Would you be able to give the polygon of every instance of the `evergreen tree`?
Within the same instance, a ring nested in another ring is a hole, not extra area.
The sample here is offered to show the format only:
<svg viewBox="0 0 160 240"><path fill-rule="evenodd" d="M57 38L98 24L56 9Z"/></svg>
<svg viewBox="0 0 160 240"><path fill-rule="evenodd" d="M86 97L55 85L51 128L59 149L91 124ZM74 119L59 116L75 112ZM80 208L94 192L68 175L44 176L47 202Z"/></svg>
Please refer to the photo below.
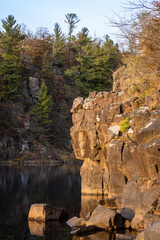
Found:
<svg viewBox="0 0 160 240"><path fill-rule="evenodd" d="M76 25L80 20L76 14L74 13L69 13L65 15L66 19L65 21L68 25L69 33L68 31L69 41L71 41L72 37L73 30L75 29Z"/></svg>
<svg viewBox="0 0 160 240"><path fill-rule="evenodd" d="M119 67L122 63L122 55L118 48L118 44L114 44L114 43L107 34L106 36L105 34L103 43L102 48L103 53L107 58L107 64L109 68L113 71Z"/></svg>
<svg viewBox="0 0 160 240"><path fill-rule="evenodd" d="M79 51L81 51L81 47L86 45L87 43L91 42L91 40L89 36L89 32L88 28L85 27L83 28L82 29L77 35L78 38L77 38L76 42L78 45L80 49Z"/></svg>
<svg viewBox="0 0 160 240"><path fill-rule="evenodd" d="M19 85L20 75L20 66L21 58L20 60L21 46L22 41L25 37L25 36L21 34L20 26L16 23L16 21L12 15L10 15L4 20L3 18L2 22L2 26L4 30L0 32L0 48L2 52L1 54L2 60L0 64L0 85L2 85L2 89L0 91L0 97L2 98L6 97L13 98L16 96Z"/></svg>
<svg viewBox="0 0 160 240"><path fill-rule="evenodd" d="M92 43L90 40L90 42L83 46L82 46L81 50L76 58L77 62L77 65L70 68L65 72L66 76L72 79L73 78L76 87L80 90L82 94L86 96L92 91L103 91L110 90L112 86L112 71L115 69L114 60L117 60L117 66L118 68L118 63L121 63L120 62L117 58L117 57L116 53L118 49L117 46L114 46L113 42L110 41L101 46L101 42L97 43Z"/></svg>
<svg viewBox="0 0 160 240"><path fill-rule="evenodd" d="M48 96L47 91L47 87L44 81L43 80L41 86L38 99L37 104L32 110L31 112L34 117L35 117L38 122L38 127L40 128L39 132L44 133L49 131L50 130L49 126L51 125L52 121L53 120L49 120L49 115L51 111L52 105L53 107L53 102L51 98L51 96ZM36 126L37 128L37 123Z"/></svg>
<svg viewBox="0 0 160 240"><path fill-rule="evenodd" d="M52 49L53 55L53 61L55 65L59 66L63 66L65 62L65 39L64 35L61 30L60 25L57 23L55 23L54 28L54 32L53 47L53 51Z"/></svg>
<svg viewBox="0 0 160 240"><path fill-rule="evenodd" d="M76 54L78 50L76 45L75 42L75 36L72 35L73 31L76 27L76 25L80 20L76 14L74 13L69 13L65 15L66 19L65 21L68 25L68 30L69 28L68 35L68 45L67 43L68 49L68 60L67 58L68 67L71 67L72 66L74 61L75 55Z"/></svg>

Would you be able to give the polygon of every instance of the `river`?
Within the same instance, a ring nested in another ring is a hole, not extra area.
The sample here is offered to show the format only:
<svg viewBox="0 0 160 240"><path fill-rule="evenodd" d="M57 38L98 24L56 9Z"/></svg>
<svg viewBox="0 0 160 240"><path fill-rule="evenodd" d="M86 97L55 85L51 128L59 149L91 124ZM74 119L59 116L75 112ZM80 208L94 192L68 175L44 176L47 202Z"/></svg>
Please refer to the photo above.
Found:
<svg viewBox="0 0 160 240"><path fill-rule="evenodd" d="M64 165L46 166L19 166L15 167L11 166L0 166L0 240L35 240L39 239L52 240L77 240L81 239L86 240L92 239L101 240L110 240L115 238L106 232L100 232L81 238L73 236L70 233L71 229L64 223L60 223L57 221L50 226L48 226L34 222L28 222L28 214L31 204L36 203L46 203L55 206L67 209L70 217L77 216L78 218L80 214L87 214L88 210L93 210L97 203L97 200L91 199L86 199L86 197L81 197L81 187L80 168L81 164L62 164Z"/></svg>
<svg viewBox="0 0 160 240"><path fill-rule="evenodd" d="M20 240L27 239L45 239L47 238L41 237L31 236L29 228L27 218L29 209L32 203L47 203L54 206L65 208L67 209L70 216L79 216L80 209L81 205L81 196L80 192L81 186L80 174L79 173L80 165L66 164L65 165L49 166L28 166L22 167L4 166L0 166L0 239L12 239ZM52 233L48 235L47 239L61 239L72 239L70 233L70 229L66 226L58 225Z"/></svg>

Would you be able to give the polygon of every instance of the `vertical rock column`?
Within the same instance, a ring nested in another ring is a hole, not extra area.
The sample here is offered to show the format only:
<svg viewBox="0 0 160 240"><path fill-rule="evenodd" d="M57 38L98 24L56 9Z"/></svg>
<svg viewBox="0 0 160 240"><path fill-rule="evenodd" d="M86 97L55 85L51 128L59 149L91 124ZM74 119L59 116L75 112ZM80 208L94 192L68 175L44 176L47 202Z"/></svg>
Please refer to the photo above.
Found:
<svg viewBox="0 0 160 240"><path fill-rule="evenodd" d="M79 97L74 100L73 106L71 110L72 114L73 127L71 129L72 144L77 159L85 160L81 169L81 193L88 195L117 195L122 193L123 187L125 180L122 171L122 167L121 154L123 146L123 142L117 140L116 142L109 144L113 136L109 136L109 127L112 120L116 114L120 114L121 110L121 103L113 104L113 94L105 92L101 92L96 95L96 93L91 93L90 97L84 100ZM111 133L111 135L117 134L120 132L116 130L117 133Z"/></svg>

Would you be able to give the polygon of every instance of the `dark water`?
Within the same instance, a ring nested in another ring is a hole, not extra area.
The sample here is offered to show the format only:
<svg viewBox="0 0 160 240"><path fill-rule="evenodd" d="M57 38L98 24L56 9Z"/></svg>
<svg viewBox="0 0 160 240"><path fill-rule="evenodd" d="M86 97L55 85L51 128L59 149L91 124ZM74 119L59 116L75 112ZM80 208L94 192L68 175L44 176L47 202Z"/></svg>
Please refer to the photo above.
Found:
<svg viewBox="0 0 160 240"><path fill-rule="evenodd" d="M81 205L81 198L80 193L81 183L79 171L81 165L71 165L51 166L46 167L42 166L29 166L23 167L0 166L0 240L2 239L21 240L26 239L30 240L35 239L69 240L72 239L69 228L66 224L62 224L56 221L50 232L44 236L36 236L34 230L38 226L31 226L33 231L31 235L27 219L30 206L34 203L47 203L54 206L65 208L68 210L70 217L75 216L79 216Z"/></svg>
<svg viewBox="0 0 160 240"><path fill-rule="evenodd" d="M81 196L80 164L65 164L67 165L51 166L28 166L22 167L0 166L0 240L35 240L39 239L44 240L115 240L115 236L106 232L91 233L87 236L80 237L71 235L70 233L71 229L64 223L57 221L52 222L46 225L43 223L33 222L28 222L28 214L31 204L36 203L46 203L55 206L68 209L69 217L77 216L78 218L80 214L85 216L95 208L98 203L97 198L93 197Z"/></svg>

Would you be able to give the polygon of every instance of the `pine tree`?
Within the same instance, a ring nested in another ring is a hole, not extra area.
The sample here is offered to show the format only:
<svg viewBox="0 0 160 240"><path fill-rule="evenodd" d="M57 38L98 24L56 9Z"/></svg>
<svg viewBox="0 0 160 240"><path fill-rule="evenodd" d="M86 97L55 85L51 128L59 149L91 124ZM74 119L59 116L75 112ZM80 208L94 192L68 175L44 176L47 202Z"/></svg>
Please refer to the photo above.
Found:
<svg viewBox="0 0 160 240"><path fill-rule="evenodd" d="M3 18L2 22L2 26L4 30L0 32L0 48L2 52L1 54L2 60L0 64L0 86L1 84L2 88L0 91L0 98L15 98L18 90L20 77L20 65L21 59L20 61L21 45L22 41L25 37L25 36L21 34L20 27L16 22L13 15L9 15L5 20Z"/></svg>
<svg viewBox="0 0 160 240"><path fill-rule="evenodd" d="M74 13L69 13L65 15L66 19L65 21L68 25L69 32L68 33L69 41L71 41L72 37L73 30L75 29L76 25L80 20L76 14Z"/></svg>
<svg viewBox="0 0 160 240"><path fill-rule="evenodd" d="M65 53L64 55L65 51L64 52L65 48L65 39L64 35L61 30L60 25L57 23L55 23L54 27L54 31L53 48L52 50L53 54L53 61L56 66L63 66L65 62Z"/></svg>
<svg viewBox="0 0 160 240"><path fill-rule="evenodd" d="M89 32L88 28L85 27L81 29L81 30L77 35L78 38L77 38L76 42L78 45L80 49L81 52L81 47L86 45L87 43L91 42L91 39L89 37Z"/></svg>
<svg viewBox="0 0 160 240"><path fill-rule="evenodd" d="M114 43L107 34L106 36L105 34L103 43L102 48L103 53L107 58L107 64L109 68L113 71L119 67L122 63L122 55L119 49L118 48L118 44L114 44Z"/></svg>
<svg viewBox="0 0 160 240"><path fill-rule="evenodd" d="M44 81L43 80L40 89L38 100L36 106L32 109L31 114L35 117L38 122L38 127L40 128L39 132L44 133L49 131L50 130L50 126L52 122L52 120L49 120L49 115L51 111L52 105L53 107L53 102L51 98L51 96L48 96L47 92L47 87ZM36 126L37 128L37 125Z"/></svg>
<svg viewBox="0 0 160 240"><path fill-rule="evenodd" d="M101 45L101 42L96 43L91 41L87 43L85 43L85 45L81 47L81 50L76 58L78 64L70 68L65 72L66 76L74 80L75 85L81 92L84 96L86 96L92 91L103 91L110 90L112 86L112 71L120 64L120 60L117 56L118 52L118 46L114 46L113 41L108 39L109 40L106 40L105 44ZM114 64L114 61L116 61L116 64ZM120 57L120 52L119 55Z"/></svg>
<svg viewBox="0 0 160 240"><path fill-rule="evenodd" d="M68 57L67 61L68 67L71 67L72 66L74 61L75 55L76 54L78 50L76 45L75 44L75 36L72 35L73 31L76 27L76 25L80 20L76 14L74 13L69 13L65 15L66 18L65 23L69 24L68 25L68 30L69 28L68 35L68 45L67 43L68 49Z"/></svg>

